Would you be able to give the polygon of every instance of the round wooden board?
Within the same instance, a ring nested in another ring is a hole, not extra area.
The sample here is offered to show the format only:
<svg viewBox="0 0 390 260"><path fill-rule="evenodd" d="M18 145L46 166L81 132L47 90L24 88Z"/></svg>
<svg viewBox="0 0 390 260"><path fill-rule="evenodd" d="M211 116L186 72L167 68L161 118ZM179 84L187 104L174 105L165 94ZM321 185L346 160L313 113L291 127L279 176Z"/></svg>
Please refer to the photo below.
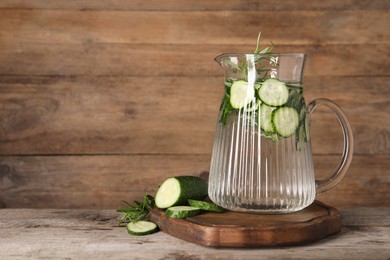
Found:
<svg viewBox="0 0 390 260"><path fill-rule="evenodd" d="M316 241L329 235L337 233L341 230L341 219L340 212L336 209L328 206L316 200L312 205L298 212L287 214L276 214L272 215L252 214L228 211L223 213L217 213L209 212L193 217L185 219L172 219L165 216L164 211L155 208L150 213L150 219L158 225L161 230L173 236L192 242L206 246L217 247L249 247L272 246L297 245Z"/></svg>

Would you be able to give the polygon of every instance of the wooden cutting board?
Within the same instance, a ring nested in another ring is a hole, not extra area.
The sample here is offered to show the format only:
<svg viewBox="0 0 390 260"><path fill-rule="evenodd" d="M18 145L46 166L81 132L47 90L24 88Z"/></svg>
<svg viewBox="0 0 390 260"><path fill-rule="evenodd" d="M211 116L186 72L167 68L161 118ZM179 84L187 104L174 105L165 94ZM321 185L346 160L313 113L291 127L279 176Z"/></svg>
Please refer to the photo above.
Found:
<svg viewBox="0 0 390 260"><path fill-rule="evenodd" d="M295 213L285 214L266 215L243 213L229 211L222 213L216 213L210 212L185 219L172 219L165 216L164 211L155 208L150 213L150 219L158 225L162 231L181 239L206 246L217 247L251 247L272 246L297 245L316 241L329 235L337 233L341 230L341 217L339 211L316 200L312 205L301 211Z"/></svg>

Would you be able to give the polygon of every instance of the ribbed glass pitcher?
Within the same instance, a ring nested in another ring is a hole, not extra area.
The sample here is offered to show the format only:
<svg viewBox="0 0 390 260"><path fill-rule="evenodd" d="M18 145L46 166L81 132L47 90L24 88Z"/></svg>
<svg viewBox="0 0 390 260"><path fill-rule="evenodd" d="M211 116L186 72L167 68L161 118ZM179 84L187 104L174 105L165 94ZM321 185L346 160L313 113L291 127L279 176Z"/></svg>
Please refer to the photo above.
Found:
<svg viewBox="0 0 390 260"><path fill-rule="evenodd" d="M353 140L352 131L347 118L340 108L333 102L327 99L317 99L306 105L303 95L302 77L305 58L305 54L224 54L215 58L225 71L224 92L220 108L213 147L209 179L209 197L215 203L227 209L235 211L266 213L285 213L298 211L310 205L314 200L316 195L333 187L342 179L352 159L353 147ZM340 123L344 136L344 148L341 160L335 172L326 179L317 181L314 175L312 152L310 140L309 123L310 115L320 103L328 107L334 112Z"/></svg>

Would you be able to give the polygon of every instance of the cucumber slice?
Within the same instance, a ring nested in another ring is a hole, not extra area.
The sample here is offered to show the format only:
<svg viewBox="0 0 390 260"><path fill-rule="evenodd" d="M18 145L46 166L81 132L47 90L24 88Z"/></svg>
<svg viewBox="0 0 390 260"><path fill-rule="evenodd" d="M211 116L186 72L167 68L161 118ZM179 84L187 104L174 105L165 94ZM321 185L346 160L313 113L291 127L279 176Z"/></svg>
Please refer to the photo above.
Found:
<svg viewBox="0 0 390 260"><path fill-rule="evenodd" d="M250 85L248 82L241 80L237 80L239 81L234 81L231 87L230 92L230 102L231 106L235 109L240 109L244 107L245 107L252 102L253 102L255 93L254 86Z"/></svg>
<svg viewBox="0 0 390 260"><path fill-rule="evenodd" d="M158 230L158 226L154 223L149 221L137 221L135 222L131 222L127 224L127 230L129 234L134 235L138 235L138 236L150 234L155 232Z"/></svg>
<svg viewBox="0 0 390 260"><path fill-rule="evenodd" d="M208 187L207 182L197 177L193 176L176 176L168 179L164 181L158 190L155 197L155 202L157 207L162 209L171 207L177 205L188 205L188 199L193 199L202 200L207 197L208 193Z"/></svg>
<svg viewBox="0 0 390 260"><path fill-rule="evenodd" d="M294 134L299 124L299 115L296 109L289 107L280 107L274 111L272 115L272 119L275 129L276 132L280 135L284 137L288 137Z"/></svg>
<svg viewBox="0 0 390 260"><path fill-rule="evenodd" d="M262 84L262 85L258 91L259 96L262 101L266 104L272 106L281 106L288 102L289 92L287 86L282 82L276 79L266 79Z"/></svg>
<svg viewBox="0 0 390 260"><path fill-rule="evenodd" d="M261 86L261 84L257 83L255 83L254 86L255 90L258 90Z"/></svg>
<svg viewBox="0 0 390 260"><path fill-rule="evenodd" d="M174 206L176 207L171 207L166 210L165 215L170 218L185 218L198 215L202 212L202 210L198 208L190 206Z"/></svg>
<svg viewBox="0 0 390 260"><path fill-rule="evenodd" d="M277 108L262 104L260 107L260 128L266 132L272 133L275 132L274 126L272 122L272 112Z"/></svg>
<svg viewBox="0 0 390 260"><path fill-rule="evenodd" d="M224 212L225 210L225 209L213 203L208 202L204 201L194 200L189 199L191 200L188 200L190 206L198 208L202 210L218 212Z"/></svg>
<svg viewBox="0 0 390 260"><path fill-rule="evenodd" d="M250 112L256 111L259 107L261 104L261 102L259 98L256 102L254 102L249 106L244 109L244 111L249 113Z"/></svg>

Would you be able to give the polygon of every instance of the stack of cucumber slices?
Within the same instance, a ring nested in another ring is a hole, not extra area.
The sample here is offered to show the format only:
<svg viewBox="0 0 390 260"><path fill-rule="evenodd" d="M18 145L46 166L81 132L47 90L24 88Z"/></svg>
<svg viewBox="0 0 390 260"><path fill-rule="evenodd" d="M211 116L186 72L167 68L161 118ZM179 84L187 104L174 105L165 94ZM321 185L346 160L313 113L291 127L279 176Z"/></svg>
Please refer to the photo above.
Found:
<svg viewBox="0 0 390 260"><path fill-rule="evenodd" d="M165 211L165 216L172 218L186 218L198 215L208 211L219 212L225 211L223 208L211 202L203 201L208 195L208 185L206 181L194 176L175 176L167 179L162 183L157 192L155 198L155 206ZM157 231L159 227L154 223L146 220L131 221L127 225L127 230L130 235L145 235L153 233Z"/></svg>
<svg viewBox="0 0 390 260"><path fill-rule="evenodd" d="M258 109L258 116L261 129L267 133L275 133L282 137L288 137L294 134L299 125L299 114L296 108L287 105L290 100L290 92L288 87L283 82L273 78L264 80L262 83L250 84L243 80L232 80L232 85L228 84L230 87L230 106L235 110L240 110L247 114Z"/></svg>

